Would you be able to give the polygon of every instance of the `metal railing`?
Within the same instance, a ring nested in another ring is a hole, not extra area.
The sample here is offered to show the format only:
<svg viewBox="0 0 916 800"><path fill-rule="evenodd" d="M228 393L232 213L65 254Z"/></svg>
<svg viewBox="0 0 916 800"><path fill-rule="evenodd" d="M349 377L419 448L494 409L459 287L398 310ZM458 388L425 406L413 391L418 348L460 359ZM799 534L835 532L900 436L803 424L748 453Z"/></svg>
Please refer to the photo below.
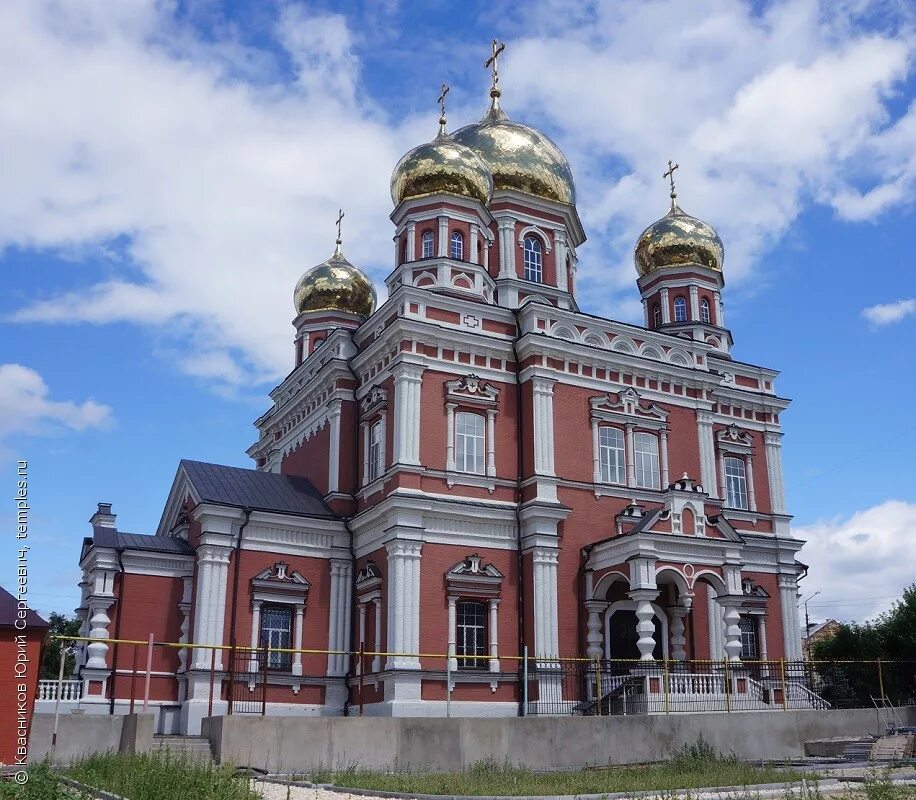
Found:
<svg viewBox="0 0 916 800"><path fill-rule="evenodd" d="M150 675L164 676L152 670L154 651L185 650L181 663L197 662L196 672L209 671L208 712L268 714L272 697L278 697L277 687L292 686L295 694L283 702L322 702L306 700L309 687L319 697L330 680L346 681L351 712L362 714L367 705L382 701L386 676L409 670L422 676L424 699L441 702L445 716L451 715L453 703L481 697L480 684L488 685L493 701L517 703L522 713L533 715L616 715L724 711L728 712L801 709L872 708L876 698L893 706L916 704L916 662L848 661L636 661L515 655L419 653L235 646L203 643L189 643L56 637L65 640L131 645L132 663L119 657L114 683L116 700L149 705ZM82 681L41 681L38 700L55 700L59 691L62 702L109 702L112 682L108 683L108 699L82 695ZM166 673L179 679L188 670Z"/></svg>

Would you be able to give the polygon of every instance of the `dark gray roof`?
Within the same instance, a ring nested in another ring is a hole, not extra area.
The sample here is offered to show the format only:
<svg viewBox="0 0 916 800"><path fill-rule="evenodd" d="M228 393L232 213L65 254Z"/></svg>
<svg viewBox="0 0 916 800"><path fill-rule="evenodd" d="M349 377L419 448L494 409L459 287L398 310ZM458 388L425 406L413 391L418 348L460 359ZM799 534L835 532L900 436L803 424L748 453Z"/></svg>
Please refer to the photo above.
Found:
<svg viewBox="0 0 916 800"><path fill-rule="evenodd" d="M317 517L337 518L334 512L325 504L322 496L308 479L301 477L195 461L182 460L180 464L201 501L242 508Z"/></svg>
<svg viewBox="0 0 916 800"><path fill-rule="evenodd" d="M18 605L16 597L0 586L0 628L13 627L18 617ZM26 625L28 629L39 628L48 628L48 623L30 608L26 613Z"/></svg>
<svg viewBox="0 0 916 800"><path fill-rule="evenodd" d="M120 532L115 529L96 525L93 530L92 544L99 547L128 550L138 550L191 555L195 552L190 544L184 540L169 536L161 536Z"/></svg>

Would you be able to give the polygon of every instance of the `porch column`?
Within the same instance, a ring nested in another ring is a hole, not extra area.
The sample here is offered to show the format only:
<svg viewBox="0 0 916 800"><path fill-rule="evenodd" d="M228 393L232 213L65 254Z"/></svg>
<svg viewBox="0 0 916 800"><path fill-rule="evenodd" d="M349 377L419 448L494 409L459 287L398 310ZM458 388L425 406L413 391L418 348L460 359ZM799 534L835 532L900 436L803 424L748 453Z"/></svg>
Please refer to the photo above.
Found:
<svg viewBox="0 0 916 800"><path fill-rule="evenodd" d="M600 615L607 609L608 605L605 601L592 600L584 602L585 607L588 611L587 630L587 643L586 656L590 659L599 659L603 654L602 646L603 640L601 620Z"/></svg>
<svg viewBox="0 0 916 800"><path fill-rule="evenodd" d="M669 609L669 615L671 619L671 634L672 656L675 661L684 661L686 657L685 618L691 609L683 606L674 606Z"/></svg>
<svg viewBox="0 0 916 800"><path fill-rule="evenodd" d="M640 654L640 660L645 661L654 660L654 652L656 644L654 637L655 630L654 619L655 613L651 603L659 596L659 589L637 589L629 592L628 596L637 603L636 611L637 623L636 629L639 636L637 644Z"/></svg>
<svg viewBox="0 0 916 800"><path fill-rule="evenodd" d="M741 634L739 624L740 618L739 609L743 601L741 597L725 596L717 599L724 610L725 638L724 649L728 660L732 662L740 662L741 648Z"/></svg>

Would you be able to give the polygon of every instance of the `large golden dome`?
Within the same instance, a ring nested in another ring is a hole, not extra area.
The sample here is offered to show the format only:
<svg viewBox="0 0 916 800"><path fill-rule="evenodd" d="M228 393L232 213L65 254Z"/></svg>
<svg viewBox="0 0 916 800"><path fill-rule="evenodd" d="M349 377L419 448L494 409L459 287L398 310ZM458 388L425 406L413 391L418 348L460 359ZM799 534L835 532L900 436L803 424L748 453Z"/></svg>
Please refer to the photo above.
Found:
<svg viewBox="0 0 916 800"><path fill-rule="evenodd" d="M553 141L543 133L531 127L511 121L500 108L497 95L487 113L480 122L462 128L452 134L454 140L474 151L490 169L495 189L511 189L566 204L575 204L575 187L571 169L567 159Z"/></svg>
<svg viewBox="0 0 916 800"><path fill-rule="evenodd" d="M724 246L718 234L709 224L684 212L672 201L672 207L666 215L645 229L637 240L634 256L637 271L641 277L663 267L697 264L721 272L724 259Z"/></svg>
<svg viewBox="0 0 916 800"><path fill-rule="evenodd" d="M297 313L322 310L340 310L367 316L371 315L376 305L376 292L370 279L359 269L350 263L343 255L339 239L334 254L325 261L309 270L298 281L294 293L294 303Z"/></svg>
<svg viewBox="0 0 916 800"><path fill-rule="evenodd" d="M403 156L394 169L391 180L391 196L395 205L406 199L442 192L469 197L488 205L493 189L493 179L485 163L470 149L456 142L444 132L444 125L433 141L420 145Z"/></svg>

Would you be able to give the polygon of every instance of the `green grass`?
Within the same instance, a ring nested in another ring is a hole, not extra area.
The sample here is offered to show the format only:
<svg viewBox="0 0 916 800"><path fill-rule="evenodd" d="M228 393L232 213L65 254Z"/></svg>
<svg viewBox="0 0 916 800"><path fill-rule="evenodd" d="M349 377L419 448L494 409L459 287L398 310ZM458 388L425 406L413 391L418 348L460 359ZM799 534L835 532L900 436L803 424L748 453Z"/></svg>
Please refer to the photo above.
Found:
<svg viewBox="0 0 916 800"><path fill-rule="evenodd" d="M812 773L769 766L758 766L746 763L735 757L719 755L703 741L692 747L683 749L673 760L660 764L623 766L598 769L543 773L490 761L482 762L460 772L386 772L352 768L337 771L316 770L307 774L306 779L319 783L332 783L341 787L424 794L489 795L558 795L593 794L731 786L741 787L765 783L784 783L816 778Z"/></svg>
<svg viewBox="0 0 916 800"><path fill-rule="evenodd" d="M227 765L218 767L164 753L153 753L138 755L114 754L109 753L89 756L71 766L64 774L80 782L132 800L261 800L260 796L251 790L247 779L236 776L234 767Z"/></svg>
<svg viewBox="0 0 916 800"><path fill-rule="evenodd" d="M0 782L0 800L74 800L74 796L63 789L47 763L43 762L31 766L27 769L28 781L24 784L17 784L11 780Z"/></svg>

